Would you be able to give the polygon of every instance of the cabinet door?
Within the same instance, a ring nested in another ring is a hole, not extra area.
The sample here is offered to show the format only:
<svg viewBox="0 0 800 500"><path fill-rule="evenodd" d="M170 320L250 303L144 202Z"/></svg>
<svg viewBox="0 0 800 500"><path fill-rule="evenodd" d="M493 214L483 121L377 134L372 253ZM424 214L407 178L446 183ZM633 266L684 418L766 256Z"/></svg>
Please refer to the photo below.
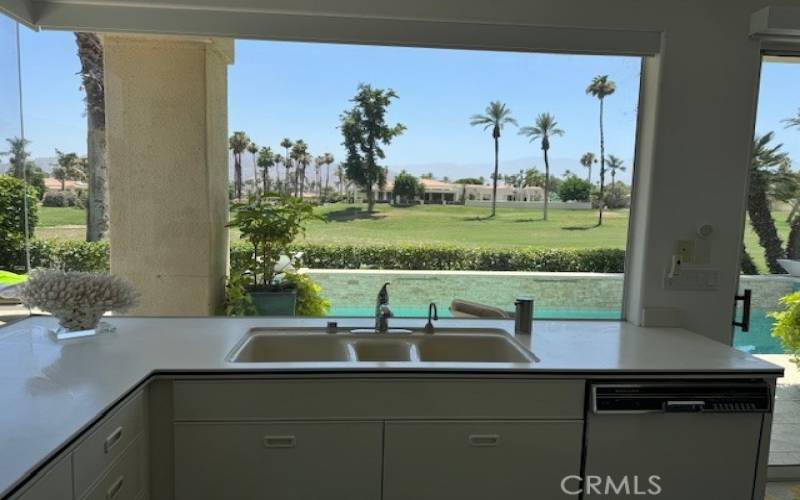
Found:
<svg viewBox="0 0 800 500"><path fill-rule="evenodd" d="M22 493L16 500L72 500L73 496L72 491L72 455L67 455L61 459L51 468L39 478L35 479L33 485Z"/></svg>
<svg viewBox="0 0 800 500"><path fill-rule="evenodd" d="M290 500L338 499L355 500L376 500L380 498L383 423L378 422L303 422L295 423L175 423L175 500L263 499Z"/></svg>
<svg viewBox="0 0 800 500"><path fill-rule="evenodd" d="M506 500L552 500L573 497L561 492L561 481L565 476L579 474L582 440L582 421L448 422L387 422L385 431L384 480L384 500L439 500L452 497L461 500L499 498Z"/></svg>

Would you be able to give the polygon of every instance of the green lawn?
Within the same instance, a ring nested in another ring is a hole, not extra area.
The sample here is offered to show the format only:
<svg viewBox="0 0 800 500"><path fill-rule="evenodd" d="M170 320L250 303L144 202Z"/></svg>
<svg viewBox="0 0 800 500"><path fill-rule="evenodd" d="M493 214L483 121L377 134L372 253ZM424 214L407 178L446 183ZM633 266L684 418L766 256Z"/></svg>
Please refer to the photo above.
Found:
<svg viewBox="0 0 800 500"><path fill-rule="evenodd" d="M311 222L306 237L307 241L325 243L434 243L489 247L589 248L600 247L624 248L627 235L628 210L606 211L603 227L596 227L597 211L551 210L549 220L543 222L540 210L498 209L497 217L488 219L488 208L430 205L399 208L383 204L376 205L376 214L367 214L363 207L345 204L333 204L318 209L330 222ZM83 239L84 211L79 209L40 207L40 218L36 236L47 238ZM745 235L745 243L761 272L766 272L762 251L748 223ZM779 235L785 240L789 231L785 212L774 212ZM239 237L234 233L231 238Z"/></svg>

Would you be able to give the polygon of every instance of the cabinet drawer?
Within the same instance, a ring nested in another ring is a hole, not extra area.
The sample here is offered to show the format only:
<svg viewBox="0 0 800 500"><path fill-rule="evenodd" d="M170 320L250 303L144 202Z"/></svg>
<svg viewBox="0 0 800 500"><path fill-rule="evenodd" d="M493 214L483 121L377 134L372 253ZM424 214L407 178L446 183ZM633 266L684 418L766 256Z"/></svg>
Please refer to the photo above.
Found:
<svg viewBox="0 0 800 500"><path fill-rule="evenodd" d="M139 435L123 452L107 471L91 488L81 500L137 500L140 496L145 483L144 479L145 475L146 459L143 435Z"/></svg>
<svg viewBox="0 0 800 500"><path fill-rule="evenodd" d="M383 424L379 422L354 422L337 423L317 422L269 423L175 423L175 500L216 500L228 498L239 500L262 500L266 498L285 500L345 499L350 500L375 500L380 498L381 486L382 434Z"/></svg>
<svg viewBox="0 0 800 500"><path fill-rule="evenodd" d="M543 421L485 422L386 422L384 452L384 500L440 500L444 498L456 498L460 500L484 500L490 498L501 498L505 500L557 499L572 498L561 491L560 482L566 475L580 475L580 468L583 426L581 421Z"/></svg>
<svg viewBox="0 0 800 500"><path fill-rule="evenodd" d="M144 427L144 400L143 393L139 393L130 400L124 403L96 427L82 443L74 450L74 483L76 496L80 497L114 460L129 446Z"/></svg>
<svg viewBox="0 0 800 500"><path fill-rule="evenodd" d="M426 419L439 418L480 419L486 418L559 419L583 419L584 382L579 380L471 379L329 379L301 380L218 380L176 381L174 387L174 416L177 421L216 420L303 419L374 419L397 418Z"/></svg>
<svg viewBox="0 0 800 500"><path fill-rule="evenodd" d="M71 456L68 455L57 461L55 465L42 475L33 480L33 484L16 498L16 500L72 500L72 465Z"/></svg>

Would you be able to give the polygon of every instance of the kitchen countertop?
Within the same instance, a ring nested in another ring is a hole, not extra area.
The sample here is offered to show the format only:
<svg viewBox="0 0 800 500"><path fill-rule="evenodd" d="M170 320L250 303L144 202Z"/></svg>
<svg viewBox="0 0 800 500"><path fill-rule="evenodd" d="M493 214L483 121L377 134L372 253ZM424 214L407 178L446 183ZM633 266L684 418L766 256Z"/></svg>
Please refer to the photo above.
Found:
<svg viewBox="0 0 800 500"><path fill-rule="evenodd" d="M780 377L783 369L686 330L670 328L644 328L621 322L601 321L535 321L533 336L517 336L517 340L540 358L538 363L525 364L497 363L280 363L258 364L226 362L225 357L249 329L255 327L324 327L326 319L246 318L106 318L117 331L93 337L56 342L45 330L56 325L51 317L33 317L0 329L0 446L0 495L5 495L145 379L160 373L180 374L217 372L236 373L314 372L361 373L365 372L440 373L478 373L559 376L702 375ZM442 319L435 324L440 328L498 328L513 332L513 321ZM341 329L372 326L371 318L337 319ZM393 318L392 327L422 328L424 320Z"/></svg>

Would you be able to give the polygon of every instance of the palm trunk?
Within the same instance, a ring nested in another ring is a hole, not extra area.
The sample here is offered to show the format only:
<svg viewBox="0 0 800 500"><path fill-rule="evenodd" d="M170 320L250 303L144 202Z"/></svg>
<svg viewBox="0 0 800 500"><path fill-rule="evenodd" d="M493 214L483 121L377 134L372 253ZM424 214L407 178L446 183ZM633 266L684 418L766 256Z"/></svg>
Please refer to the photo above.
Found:
<svg viewBox="0 0 800 500"><path fill-rule="evenodd" d="M236 196L237 200L241 200L242 196L242 176L241 155L238 153L234 153L235 167L235 179L234 177Z"/></svg>
<svg viewBox="0 0 800 500"><path fill-rule="evenodd" d="M65 179L61 179L61 190L62 192L65 191Z"/></svg>
<svg viewBox="0 0 800 500"><path fill-rule="evenodd" d="M326 165L326 172L325 183L324 192L327 198L327 196L329 187L330 175L330 164Z"/></svg>
<svg viewBox="0 0 800 500"><path fill-rule="evenodd" d="M253 158L254 180L254 181L253 185L256 196L258 196L258 168L257 164L256 155L255 153L252 154Z"/></svg>
<svg viewBox="0 0 800 500"><path fill-rule="evenodd" d="M371 213L374 211L374 203L375 205L373 189L371 184L367 186L367 193L368 208L368 212Z"/></svg>
<svg viewBox="0 0 800 500"><path fill-rule="evenodd" d="M790 230L787 241L786 252L787 258L792 259L800 259L800 217L794 217L790 224Z"/></svg>
<svg viewBox="0 0 800 500"><path fill-rule="evenodd" d="M495 160L493 181L492 204L491 217L495 217L496 213L496 200L497 186L499 171L499 138L495 136L494 140L495 146Z"/></svg>
<svg viewBox="0 0 800 500"><path fill-rule="evenodd" d="M587 180L591 185L592 171L591 163L588 167L588 176Z"/></svg>
<svg viewBox="0 0 800 500"><path fill-rule="evenodd" d="M287 162L285 165L284 191L286 195L288 195L290 191L290 166Z"/></svg>
<svg viewBox="0 0 800 500"><path fill-rule="evenodd" d="M777 259L784 258L785 254L771 214L767 192L767 181L762 174L756 171L751 171L751 183L748 195L748 213L753 230L758 236L760 245L764 248L765 257L769 271L773 274L784 274L785 270L778 264Z"/></svg>
<svg viewBox="0 0 800 500"><path fill-rule="evenodd" d="M600 102L600 150L601 156L600 160L601 164L600 175L600 186L599 213L598 226L602 225L603 220L604 198L605 161L604 148L604 132L603 121L604 101L601 97Z"/></svg>
<svg viewBox="0 0 800 500"><path fill-rule="evenodd" d="M269 178L268 169L269 168L265 167L262 172L262 181L263 193L265 194L269 192Z"/></svg>
<svg viewBox="0 0 800 500"><path fill-rule="evenodd" d="M543 211L543 220L547 221L548 219L549 190L549 166L548 149L544 148L545 174L544 200Z"/></svg>

